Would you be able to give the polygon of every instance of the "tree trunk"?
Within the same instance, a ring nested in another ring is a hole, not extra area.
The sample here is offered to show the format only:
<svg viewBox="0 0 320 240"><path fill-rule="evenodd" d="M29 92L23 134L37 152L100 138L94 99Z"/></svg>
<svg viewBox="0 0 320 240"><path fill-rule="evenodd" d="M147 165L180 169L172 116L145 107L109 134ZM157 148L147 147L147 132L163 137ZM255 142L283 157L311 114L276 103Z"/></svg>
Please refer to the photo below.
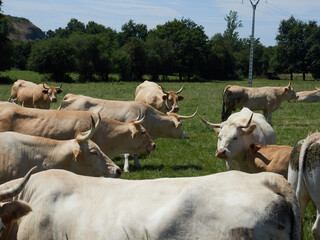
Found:
<svg viewBox="0 0 320 240"><path fill-rule="evenodd" d="M292 82L293 78L293 73L291 71L290 75L290 79Z"/></svg>
<svg viewBox="0 0 320 240"><path fill-rule="evenodd" d="M305 72L303 72L303 81L305 81Z"/></svg>

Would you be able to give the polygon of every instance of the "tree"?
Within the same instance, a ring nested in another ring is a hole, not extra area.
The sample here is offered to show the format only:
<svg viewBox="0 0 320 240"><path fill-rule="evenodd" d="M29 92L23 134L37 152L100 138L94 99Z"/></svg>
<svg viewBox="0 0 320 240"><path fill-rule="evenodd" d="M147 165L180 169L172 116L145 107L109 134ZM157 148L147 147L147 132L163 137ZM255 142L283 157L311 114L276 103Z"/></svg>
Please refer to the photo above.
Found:
<svg viewBox="0 0 320 240"><path fill-rule="evenodd" d="M224 18L227 23L227 27L223 34L223 37L228 41L231 46L233 51L239 51L241 43L239 39L239 32L236 31L238 28L243 27L242 22L241 20L238 20L238 16L236 11L234 11L230 10L229 15L225 15L227 16Z"/></svg>
<svg viewBox="0 0 320 240"><path fill-rule="evenodd" d="M192 75L196 75L200 73L201 66L204 64L206 44L207 44L208 38L204 32L203 27L198 25L189 19L184 19L179 20L175 19L166 23L163 25L158 25L154 32L160 39L166 39L171 42L172 42L175 55L175 71L179 74L179 78L181 82L183 76L187 76L187 79L190 80Z"/></svg>
<svg viewBox="0 0 320 240"><path fill-rule="evenodd" d="M304 23L301 21L297 20L292 16L287 20L281 21L278 31L280 33L275 37L278 43L277 52L277 60L283 71L289 72L291 76L291 80L293 80L293 72L299 72L303 73L303 80L305 80L305 74L308 70L307 53L309 48L307 39L309 38L313 31L316 26L315 22Z"/></svg>
<svg viewBox="0 0 320 240"><path fill-rule="evenodd" d="M30 56L28 61L28 65L29 69L43 73L51 74L51 79L58 81L69 81L66 73L74 71L75 67L75 50L65 39L57 38L53 38L46 40L38 41L37 43L33 44Z"/></svg>
<svg viewBox="0 0 320 240"><path fill-rule="evenodd" d="M147 56L144 43L142 40L134 37L131 37L126 43L123 47L125 51L130 57L130 64L132 76L131 79L136 80L140 80L142 79L142 75L146 73L146 64Z"/></svg>
<svg viewBox="0 0 320 240"><path fill-rule="evenodd" d="M13 50L12 45L8 37L9 35L9 28L8 23L6 18L1 12L2 1L0 0L0 71L8 69L11 67L13 62L11 57L12 55Z"/></svg>
<svg viewBox="0 0 320 240"><path fill-rule="evenodd" d="M316 79L320 79L320 40L319 42L320 36L320 26L315 26L312 32L307 40L307 45L309 46L308 51L306 57L306 59L308 63L308 69L311 73L314 78Z"/></svg>
<svg viewBox="0 0 320 240"><path fill-rule="evenodd" d="M149 34L145 43L147 54L147 73L152 75L152 80L157 81L159 80L159 75L162 75L165 80L169 74L173 74L174 66L174 58L175 56L172 42L166 39L161 39L157 37L157 36L153 34Z"/></svg>
<svg viewBox="0 0 320 240"><path fill-rule="evenodd" d="M119 35L119 41L121 46L125 44L127 40L128 40L133 37L134 37L143 41L145 41L147 37L148 33L147 26L144 24L135 24L133 20L129 20L129 22L124 24L121 28L122 32Z"/></svg>

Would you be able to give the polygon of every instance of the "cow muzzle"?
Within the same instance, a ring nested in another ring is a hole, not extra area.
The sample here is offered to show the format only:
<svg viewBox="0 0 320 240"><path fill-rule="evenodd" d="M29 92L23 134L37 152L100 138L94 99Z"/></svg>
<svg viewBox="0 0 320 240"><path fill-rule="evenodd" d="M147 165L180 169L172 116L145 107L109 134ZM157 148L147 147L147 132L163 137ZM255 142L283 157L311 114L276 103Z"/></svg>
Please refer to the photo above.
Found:
<svg viewBox="0 0 320 240"><path fill-rule="evenodd" d="M55 103L56 101L57 103L57 98L51 98L51 100L50 98L51 102Z"/></svg>
<svg viewBox="0 0 320 240"><path fill-rule="evenodd" d="M216 157L223 159L226 159L227 157L226 153L226 149L220 149L216 150Z"/></svg>

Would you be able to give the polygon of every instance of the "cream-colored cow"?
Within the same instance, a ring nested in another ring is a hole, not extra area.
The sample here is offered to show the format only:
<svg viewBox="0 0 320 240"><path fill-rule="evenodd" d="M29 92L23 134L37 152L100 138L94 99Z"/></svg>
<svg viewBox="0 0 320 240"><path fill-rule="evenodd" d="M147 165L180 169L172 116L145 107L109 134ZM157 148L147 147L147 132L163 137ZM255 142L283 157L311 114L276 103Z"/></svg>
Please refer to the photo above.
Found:
<svg viewBox="0 0 320 240"><path fill-rule="evenodd" d="M156 109L164 113L171 112L178 112L179 110L178 101L182 101L184 97L178 95L183 89L183 87L179 90L177 92L173 91L166 92L163 88L163 87L154 82L151 82L146 80L142 83L136 88L135 97L135 101L138 101L150 105Z"/></svg>
<svg viewBox="0 0 320 240"><path fill-rule="evenodd" d="M11 95L9 101L17 102L21 103L25 107L34 108L49 109L51 103L57 102L57 94L59 94L63 91L61 89L62 85L59 87L48 86L45 84L35 84L31 82L23 80L18 80L14 82L11 90Z"/></svg>
<svg viewBox="0 0 320 240"><path fill-rule="evenodd" d="M79 174L91 176L118 177L122 174L119 167L113 163L111 159L103 153L97 145L90 139L98 129L100 125L100 117L96 124L92 118L92 128L86 132L82 132L78 133L75 139L67 140L55 140L48 138L39 137L13 132L4 132L0 133L0 184L10 180L21 177L26 173L30 166L38 166L37 170L40 171L55 168L68 170Z"/></svg>
<svg viewBox="0 0 320 240"><path fill-rule="evenodd" d="M270 239L293 240L300 239L301 230L299 208L294 192L284 177L278 174L267 172L255 174L249 174L238 171L230 171L206 176L185 178L165 178L150 180L128 180L104 178L96 178L77 175L68 171L52 169L34 174L25 188L19 198L32 206L33 211L16 224L18 240L25 239L31 240L46 239L71 239L84 240L93 239L97 240L114 239L150 239L154 240L173 239L193 240L198 239L217 239L221 240L238 239ZM16 184L16 180L0 186L0 191Z"/></svg>

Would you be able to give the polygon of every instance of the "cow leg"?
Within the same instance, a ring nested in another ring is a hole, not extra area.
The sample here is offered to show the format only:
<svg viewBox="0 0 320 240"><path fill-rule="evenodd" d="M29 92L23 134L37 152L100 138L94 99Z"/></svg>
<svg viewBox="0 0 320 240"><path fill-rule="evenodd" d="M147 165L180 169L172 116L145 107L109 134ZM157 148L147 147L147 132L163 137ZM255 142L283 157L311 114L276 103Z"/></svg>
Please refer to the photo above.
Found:
<svg viewBox="0 0 320 240"><path fill-rule="evenodd" d="M141 168L141 166L139 162L138 155L139 154L134 154L134 166L137 168Z"/></svg>
<svg viewBox="0 0 320 240"><path fill-rule="evenodd" d="M320 238L320 214L317 206L317 215L316 220L312 228L312 232L314 237L314 239L319 240Z"/></svg>
<svg viewBox="0 0 320 240"><path fill-rule="evenodd" d="M129 155L131 154L124 154L124 160L125 158L124 167L124 172L129 172Z"/></svg>

